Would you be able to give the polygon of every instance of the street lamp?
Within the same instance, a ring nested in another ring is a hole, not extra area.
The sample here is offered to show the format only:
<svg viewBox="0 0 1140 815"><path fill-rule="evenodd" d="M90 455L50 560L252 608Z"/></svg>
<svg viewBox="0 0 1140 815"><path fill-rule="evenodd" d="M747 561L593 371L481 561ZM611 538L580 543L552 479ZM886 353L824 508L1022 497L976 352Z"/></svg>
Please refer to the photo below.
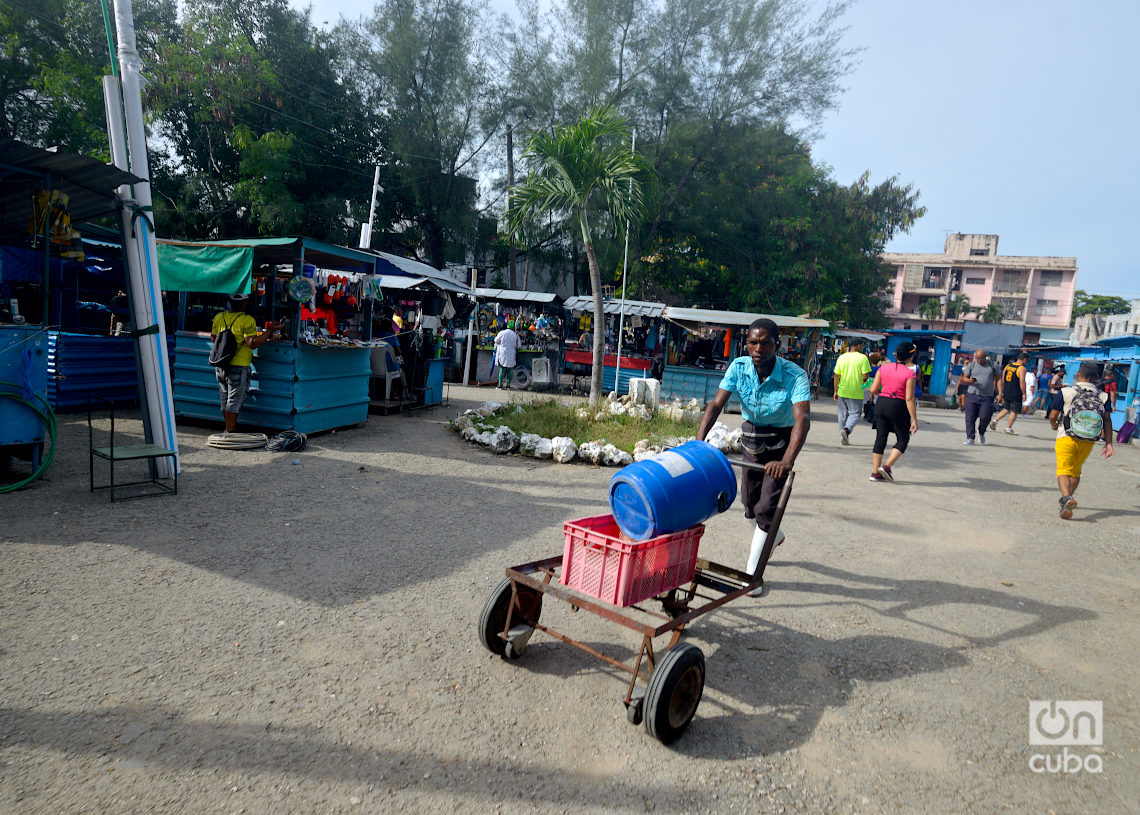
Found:
<svg viewBox="0 0 1140 815"><path fill-rule="evenodd" d="M511 200L511 190L513 186L514 176L513 143L513 126L508 124L506 130L507 158L507 198L509 211ZM513 240L513 235L508 232L508 270L509 286L513 291L516 287L516 251ZM536 114L532 106L528 105L523 109L524 121L530 119Z"/></svg>

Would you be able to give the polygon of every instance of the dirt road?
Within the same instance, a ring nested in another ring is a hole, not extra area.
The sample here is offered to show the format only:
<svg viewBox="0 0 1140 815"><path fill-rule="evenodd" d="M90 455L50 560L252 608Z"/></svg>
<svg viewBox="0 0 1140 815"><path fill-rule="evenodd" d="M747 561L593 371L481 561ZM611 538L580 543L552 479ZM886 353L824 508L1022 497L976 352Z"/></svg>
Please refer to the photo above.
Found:
<svg viewBox="0 0 1140 815"><path fill-rule="evenodd" d="M666 748L625 722L620 675L602 663L538 633L520 661L509 663L487 653L474 636L480 608L505 567L561 552L561 521L604 512L610 470L497 456L461 442L444 421L495 393L455 388L451 408L412 416L372 417L366 428L316 436L302 454L213 450L205 444L210 427L180 427L185 462L181 495L112 505L87 491L86 426L81 417L62 416L60 452L46 480L21 493L0 495L0 813L711 812L1140 812L1140 707L1137 703L1140 521L1140 448L1123 447L1112 461L1090 460L1073 522L1057 519L1051 434L1042 418L1019 420L1016 438L991 433L986 447L964 447L958 412L928 410L892 485L868 482L871 432L865 423L840 447L832 401L818 402L784 527L789 537L769 565L767 598L737 602L697 621L686 635L708 659L705 695L692 727L678 743ZM1041 747L1030 744L1030 700L1103 701L1102 746ZM621 657L638 644L630 632L548 602L543 619ZM749 534L736 507L711 521L700 551L711 559L743 566ZM1079 772L1033 772L1034 756L1077 755Z"/></svg>

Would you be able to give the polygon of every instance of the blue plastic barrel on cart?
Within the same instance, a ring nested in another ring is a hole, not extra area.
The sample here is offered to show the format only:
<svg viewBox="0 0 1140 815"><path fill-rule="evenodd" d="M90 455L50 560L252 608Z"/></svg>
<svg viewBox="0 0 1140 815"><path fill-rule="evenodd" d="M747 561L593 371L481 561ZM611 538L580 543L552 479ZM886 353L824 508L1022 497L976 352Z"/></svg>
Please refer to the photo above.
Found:
<svg viewBox="0 0 1140 815"><path fill-rule="evenodd" d="M707 442L694 440L650 458L627 466L614 475L610 484L610 502L612 514L623 533L633 540L643 540L680 531L701 523L716 514L725 511L735 500L737 489L736 475L724 454Z"/></svg>

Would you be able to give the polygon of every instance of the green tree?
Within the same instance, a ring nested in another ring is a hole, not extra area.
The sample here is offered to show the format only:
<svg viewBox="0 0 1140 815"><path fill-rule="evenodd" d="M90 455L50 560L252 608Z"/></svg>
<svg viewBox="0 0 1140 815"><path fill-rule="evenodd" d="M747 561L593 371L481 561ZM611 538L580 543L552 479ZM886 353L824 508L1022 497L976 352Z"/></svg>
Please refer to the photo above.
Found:
<svg viewBox="0 0 1140 815"><path fill-rule="evenodd" d="M468 251L482 245L479 241L476 179L481 154L503 120L502 92L495 86L489 67L490 44L479 24L487 12L483 4L469 0L380 0L371 17L358 27L343 26L340 33L345 39L348 71L364 95L366 107L382 117L382 184L393 219L410 225L398 239L407 250L418 244L431 264L440 268L448 261L463 261Z"/></svg>
<svg viewBox="0 0 1140 815"><path fill-rule="evenodd" d="M368 116L353 88L342 82L337 67L343 56L339 41L313 27L307 12L296 12L286 0L187 0L180 25L172 27L148 68L148 103L159 138L152 147L156 218L163 234L195 238L216 238L268 234L303 234L338 243L352 241L346 201L354 202L357 216L368 203L372 174L374 120Z"/></svg>
<svg viewBox="0 0 1140 815"><path fill-rule="evenodd" d="M111 56L100 4L97 0L38 0L34 2L0 3L0 117L0 138L14 138L39 147L58 147L63 151L80 153L108 160L110 155L100 77L111 72ZM137 46L145 64L155 58L157 37L175 22L174 0L140 0L134 4Z"/></svg>
<svg viewBox="0 0 1140 815"><path fill-rule="evenodd" d="M917 312L923 319L933 322L942 317L942 307L938 298L934 297L930 297L922 301L918 307Z"/></svg>
<svg viewBox="0 0 1140 815"><path fill-rule="evenodd" d="M604 319L601 272L596 255L591 220L619 228L641 214L647 168L640 156L631 149L629 125L609 109L596 107L574 124L556 129L553 134L535 133L523 158L529 167L526 179L515 189L509 220L512 232L521 233L527 220L544 213L551 213L569 220L579 233L588 261L595 319L590 400L593 404L601 397L604 355Z"/></svg>
<svg viewBox="0 0 1140 815"><path fill-rule="evenodd" d="M1129 313L1131 309L1131 304L1127 299L1117 296L1090 294L1083 290L1076 290L1074 294L1074 304L1072 312L1071 323L1075 323L1076 318L1085 314L1096 314L1100 315Z"/></svg>
<svg viewBox="0 0 1140 815"><path fill-rule="evenodd" d="M946 313L948 319L957 319L970 313L973 309L972 305L968 296L964 294L958 294L957 298L950 300L947 304Z"/></svg>
<svg viewBox="0 0 1140 815"><path fill-rule="evenodd" d="M1000 304L996 302L990 302L981 312L981 321L988 323L1001 323L1004 319L1004 310Z"/></svg>

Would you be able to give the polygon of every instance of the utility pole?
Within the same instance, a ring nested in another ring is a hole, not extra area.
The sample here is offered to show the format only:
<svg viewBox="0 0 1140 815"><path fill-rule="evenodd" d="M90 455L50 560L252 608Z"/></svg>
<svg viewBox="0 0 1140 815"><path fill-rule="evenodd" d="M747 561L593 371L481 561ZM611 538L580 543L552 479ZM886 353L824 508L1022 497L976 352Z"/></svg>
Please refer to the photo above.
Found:
<svg viewBox="0 0 1140 815"><path fill-rule="evenodd" d="M507 200L509 213L511 202L511 197L514 179L513 162L513 126L508 124L506 130L507 160ZM508 233L508 288L516 290L516 252L513 234Z"/></svg>

